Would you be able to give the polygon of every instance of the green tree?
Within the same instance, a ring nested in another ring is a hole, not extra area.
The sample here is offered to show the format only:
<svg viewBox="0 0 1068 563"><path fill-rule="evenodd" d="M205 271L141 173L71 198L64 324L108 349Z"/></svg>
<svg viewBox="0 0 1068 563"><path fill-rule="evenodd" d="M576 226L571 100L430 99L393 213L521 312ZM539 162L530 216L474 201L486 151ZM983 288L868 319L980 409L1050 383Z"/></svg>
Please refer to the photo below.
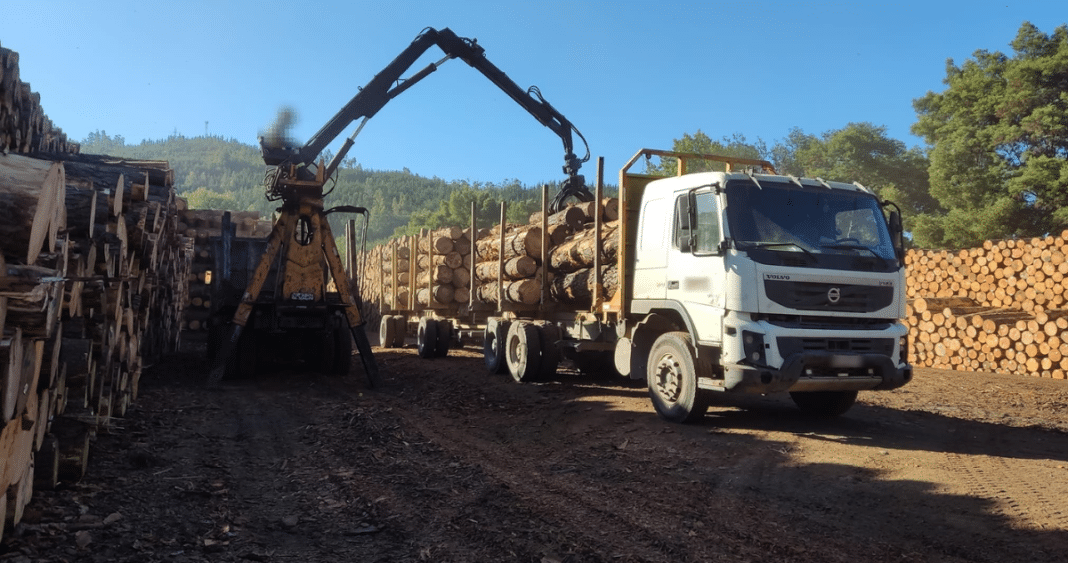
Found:
<svg viewBox="0 0 1068 563"><path fill-rule="evenodd" d="M849 182L857 182L871 189L882 198L892 201L901 207L907 231L911 229L916 218L927 215L941 215L943 211L938 201L930 196L927 172L928 160L920 148L907 149L904 143L887 136L885 127L866 123L850 123L845 128L824 132L819 138L795 135L793 141L796 149L791 156L790 166L801 169L800 175Z"/></svg>
<svg viewBox="0 0 1068 563"><path fill-rule="evenodd" d="M191 209L232 210L240 210L233 192L220 193L212 191L204 187L199 188L186 194L185 197Z"/></svg>
<svg viewBox="0 0 1068 563"><path fill-rule="evenodd" d="M926 244L954 247L972 246L987 238L1029 237L1060 230L1068 223L1068 26L1061 25L1050 36L1024 21L1011 45L1014 55L979 50L960 67L947 60L944 92L930 92L913 102L919 118L912 130L929 144L931 194L949 211L925 216L913 233Z"/></svg>
<svg viewBox="0 0 1068 563"><path fill-rule="evenodd" d="M686 153L709 154L754 159L768 159L772 156L771 152L763 141L759 139L754 143L749 142L743 135L737 133L730 137L724 136L720 141L715 141L699 129L693 134L685 133L682 138L673 140L672 151ZM646 167L646 173L658 175L675 175L678 169L677 158L661 158L658 163L648 161ZM688 164L687 173L716 170L723 171L725 164L709 161L693 161Z"/></svg>

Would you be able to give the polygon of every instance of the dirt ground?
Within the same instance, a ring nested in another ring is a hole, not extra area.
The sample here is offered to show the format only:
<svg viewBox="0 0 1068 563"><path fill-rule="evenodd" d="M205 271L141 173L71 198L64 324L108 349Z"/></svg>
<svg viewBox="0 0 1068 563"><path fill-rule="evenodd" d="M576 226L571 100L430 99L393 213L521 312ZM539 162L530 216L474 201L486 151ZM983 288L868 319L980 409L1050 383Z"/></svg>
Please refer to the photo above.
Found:
<svg viewBox="0 0 1068 563"><path fill-rule="evenodd" d="M194 345L144 375L139 402L108 433L97 436L86 479L54 491L37 491L22 524L4 534L0 561L174 562L397 561L670 562L1039 562L1063 560L1068 544L1068 382L989 374L919 370L913 383L897 391L862 393L859 403L841 419L815 420L800 415L786 397L718 397L703 422L684 426L662 422L654 413L642 384L589 378L563 367L554 382L521 385L484 371L480 349L453 350L447 358L422 361L413 350L374 350L385 379L384 387L368 392L358 361L347 378L284 373L207 389L201 384L207 365Z"/></svg>

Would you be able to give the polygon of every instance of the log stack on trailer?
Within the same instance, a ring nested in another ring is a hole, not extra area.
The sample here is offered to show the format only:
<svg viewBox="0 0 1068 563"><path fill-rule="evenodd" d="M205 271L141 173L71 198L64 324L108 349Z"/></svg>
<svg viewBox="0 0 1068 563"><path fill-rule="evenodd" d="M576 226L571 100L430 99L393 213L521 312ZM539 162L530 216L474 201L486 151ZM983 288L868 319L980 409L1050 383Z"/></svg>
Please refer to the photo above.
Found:
<svg viewBox="0 0 1068 563"><path fill-rule="evenodd" d="M618 200L606 197L601 204L604 222L601 243L597 244L593 226L594 202L573 204L543 220L540 212L531 215L526 224L500 223L488 229L479 229L471 244L471 228L451 227L423 232L415 236L395 238L370 250L361 280L361 294L371 317L380 316L380 337L386 347L401 345L406 327L402 324L408 316L417 317L429 310L438 310L443 317L455 318L459 312L492 312L501 307L514 309L537 307L543 298L542 281L543 264L547 264L545 298L566 308L590 308L592 294L594 257L598 248L602 253L602 282L609 296L615 289L616 237L611 236L618 224Z"/></svg>
<svg viewBox="0 0 1068 563"><path fill-rule="evenodd" d="M0 490L6 494L0 505L7 525L18 523L35 487L53 487L60 481L74 481L83 477L93 434L107 431L113 418L122 416L137 394L142 369L177 348L192 246L178 230L173 174L166 162L125 160L109 157L77 154L77 144L45 142L50 134L35 115L27 129L25 96L11 102L12 53L0 52L3 90L0 95L0 136L8 152L0 154L0 366Z"/></svg>
<svg viewBox="0 0 1068 563"><path fill-rule="evenodd" d="M1062 379L1068 378L1068 234L1068 229L1060 234L1041 238L987 241L980 247L956 251L936 250L910 250L906 258L908 269L908 302L906 322L910 328L910 361L915 365L935 368L993 372Z"/></svg>

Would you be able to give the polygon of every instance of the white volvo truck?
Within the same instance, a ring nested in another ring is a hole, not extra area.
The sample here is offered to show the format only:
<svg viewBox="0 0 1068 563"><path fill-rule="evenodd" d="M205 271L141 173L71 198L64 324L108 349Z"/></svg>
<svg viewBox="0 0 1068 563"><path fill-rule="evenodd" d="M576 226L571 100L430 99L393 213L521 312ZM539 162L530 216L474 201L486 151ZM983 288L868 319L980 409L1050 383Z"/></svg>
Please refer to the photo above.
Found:
<svg viewBox="0 0 1068 563"><path fill-rule="evenodd" d="M907 361L907 328L900 322L905 310L904 248L900 213L861 185L779 175L767 161L642 149L620 170L619 225L605 231L619 239L601 246L621 249L590 270L611 272L617 283L594 282L588 309L559 303L545 290L536 306L475 302L459 308L439 306L383 317L387 322L418 320L417 342L423 357L444 356L455 335L482 335L487 369L510 372L518 382L554 373L561 358L571 358L579 367L613 366L622 375L645 380L658 415L676 423L700 419L715 392L770 394L787 391L802 411L827 417L842 414L854 404L859 390L890 390L907 384L913 372ZM630 172L640 158L675 158L679 174L669 177ZM688 165L697 160L721 163L726 171L686 173Z"/></svg>

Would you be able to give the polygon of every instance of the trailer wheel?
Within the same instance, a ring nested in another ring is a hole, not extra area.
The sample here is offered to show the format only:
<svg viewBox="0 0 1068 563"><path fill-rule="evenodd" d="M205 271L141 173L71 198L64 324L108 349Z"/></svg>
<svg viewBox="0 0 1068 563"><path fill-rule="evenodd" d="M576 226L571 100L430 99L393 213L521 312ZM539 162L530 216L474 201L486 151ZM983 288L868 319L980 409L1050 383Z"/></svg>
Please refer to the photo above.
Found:
<svg viewBox="0 0 1068 563"><path fill-rule="evenodd" d="M546 324L539 327L539 335L541 355L538 378L542 380L550 379L555 377L561 358L561 353L556 343L561 339L562 335L559 327L551 324Z"/></svg>
<svg viewBox="0 0 1068 563"><path fill-rule="evenodd" d="M505 347L510 322L501 319L489 319L486 325L483 339L484 359L487 371L492 374L501 374L508 370Z"/></svg>
<svg viewBox="0 0 1068 563"><path fill-rule="evenodd" d="M540 373L541 348L540 339L537 327L530 322L518 321L512 323L508 331L506 346L506 359L509 371L517 382L530 382L536 379Z"/></svg>
<svg viewBox="0 0 1068 563"><path fill-rule="evenodd" d="M858 391L825 391L803 392L791 392L790 396L802 413L811 416L831 418L843 414L850 409L857 399Z"/></svg>
<svg viewBox="0 0 1068 563"><path fill-rule="evenodd" d="M392 347L397 348L403 348L405 344L407 325L407 320L405 316L401 315L391 316L393 325L394 337L392 341Z"/></svg>
<svg viewBox="0 0 1068 563"><path fill-rule="evenodd" d="M439 320L437 323L437 336L435 346L435 357L447 357L451 344L453 334L451 321L445 320Z"/></svg>
<svg viewBox="0 0 1068 563"><path fill-rule="evenodd" d="M379 334L380 338L380 346L384 348L390 348L394 347L395 337L395 328L394 317L390 315L383 315L380 322Z"/></svg>
<svg viewBox="0 0 1068 563"><path fill-rule="evenodd" d="M669 332L660 336L654 343L649 356L647 371L647 380L651 399L658 414L666 420L679 423L692 422L700 419L707 410L707 395L697 387L697 374L699 370L707 373L712 370L707 357L697 360L689 334L684 332Z"/></svg>
<svg viewBox="0 0 1068 563"><path fill-rule="evenodd" d="M417 332L417 343L418 353L420 357L427 359L435 357L437 345L438 331L438 324L436 320L423 317L420 319Z"/></svg>

